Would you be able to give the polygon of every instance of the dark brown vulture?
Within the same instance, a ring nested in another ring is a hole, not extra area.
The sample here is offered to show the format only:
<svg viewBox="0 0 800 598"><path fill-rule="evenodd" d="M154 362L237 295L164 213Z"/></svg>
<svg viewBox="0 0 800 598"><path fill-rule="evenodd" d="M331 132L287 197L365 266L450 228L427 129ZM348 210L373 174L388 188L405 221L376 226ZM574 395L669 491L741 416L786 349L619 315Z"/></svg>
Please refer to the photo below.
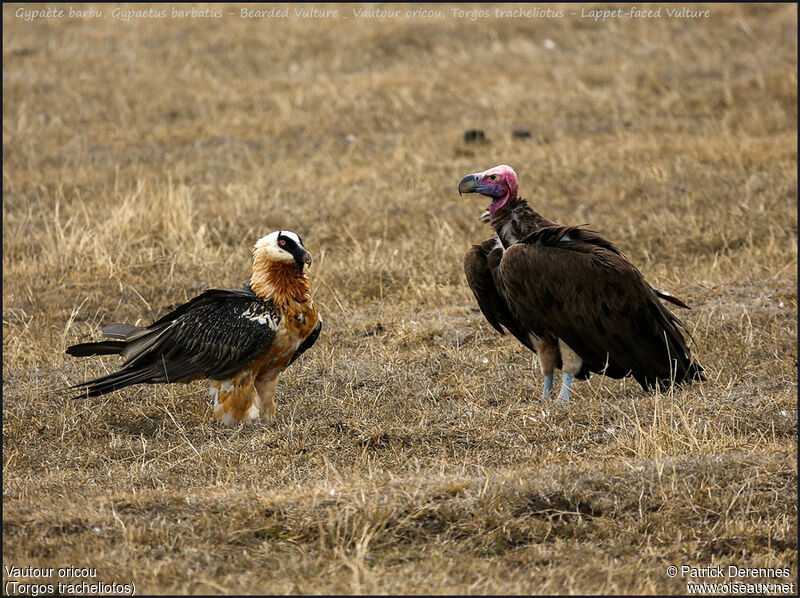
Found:
<svg viewBox="0 0 800 598"><path fill-rule="evenodd" d="M490 224L497 236L471 248L464 257L466 277L483 313L491 325L501 333L506 329L527 347L537 352L545 379L543 397L548 400L552 389L554 368L560 368L564 371L559 401L568 402L573 376L584 380L593 372L616 378L633 376L644 389L664 388L673 383L705 379L702 367L693 361L681 331L683 323L659 301L659 297L682 307L689 307L678 299L651 287L640 273L613 244L595 232L575 226L562 226L545 219L517 195L517 176L507 164L462 178L458 193L479 193L492 199L481 220Z"/></svg>
<svg viewBox="0 0 800 598"><path fill-rule="evenodd" d="M76 398L100 395L135 384L185 382L204 378L211 379L209 393L213 399L215 418L227 425L260 418L267 410L271 419L275 412L274 398L278 375L314 343L319 335L322 323L312 298L305 266L311 264L311 257L298 235L289 231L276 231L260 239L254 246L253 273L249 284L242 289L230 290L215 289L207 290L145 328L126 324L112 324L104 328L103 335L113 340L72 345L65 352L77 357L114 354L120 355L126 360L118 371L68 388L81 391Z"/></svg>

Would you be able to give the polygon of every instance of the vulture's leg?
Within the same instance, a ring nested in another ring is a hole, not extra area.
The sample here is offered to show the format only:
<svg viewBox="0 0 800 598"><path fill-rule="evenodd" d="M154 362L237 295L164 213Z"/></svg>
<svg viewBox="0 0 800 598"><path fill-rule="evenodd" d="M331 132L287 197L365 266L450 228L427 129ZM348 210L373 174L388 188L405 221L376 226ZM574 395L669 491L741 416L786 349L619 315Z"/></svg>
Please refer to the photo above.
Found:
<svg viewBox="0 0 800 598"><path fill-rule="evenodd" d="M559 403L565 404L570 402L570 393L573 376L579 373L583 364L583 360L565 343L559 339L558 343L562 359L563 382L561 391L558 398Z"/></svg>
<svg viewBox="0 0 800 598"><path fill-rule="evenodd" d="M573 379L573 374L568 372L564 372L563 375L562 388L558 398L558 402L561 403L566 404L570 402L570 394L571 386Z"/></svg>
<svg viewBox="0 0 800 598"><path fill-rule="evenodd" d="M543 339L532 338L534 346L538 354L542 373L545 377L542 398L549 401L552 390L554 370L558 365L560 358L558 345Z"/></svg>
<svg viewBox="0 0 800 598"><path fill-rule="evenodd" d="M552 387L554 374L552 372L545 375L544 385L543 390L543 400L549 400L552 391Z"/></svg>
<svg viewBox="0 0 800 598"><path fill-rule="evenodd" d="M255 387L257 398L256 402L258 409L252 417L255 419L268 412L270 422L274 418L276 411L276 407L274 402L274 398L277 385L277 374L271 371L255 380Z"/></svg>

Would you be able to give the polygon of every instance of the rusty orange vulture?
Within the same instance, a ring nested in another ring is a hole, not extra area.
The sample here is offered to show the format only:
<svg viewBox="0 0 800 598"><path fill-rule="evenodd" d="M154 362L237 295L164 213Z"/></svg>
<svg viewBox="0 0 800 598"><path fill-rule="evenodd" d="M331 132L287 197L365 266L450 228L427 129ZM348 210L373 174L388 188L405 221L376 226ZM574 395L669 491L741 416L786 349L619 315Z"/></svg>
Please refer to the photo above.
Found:
<svg viewBox="0 0 800 598"><path fill-rule="evenodd" d="M103 335L110 340L73 345L66 350L67 354L78 357L117 354L125 360L118 371L68 388L79 393L75 398L97 396L137 384L186 382L209 378L215 418L227 425L258 419L267 411L271 419L275 413L274 397L279 374L315 343L323 324L311 296L306 269L312 261L299 236L291 231L276 231L258 240L254 246L252 276L248 285L235 290L209 289L145 327L113 323L103 329Z"/></svg>
<svg viewBox="0 0 800 598"><path fill-rule="evenodd" d="M511 167L503 165L463 177L458 186L459 193L479 193L492 199L481 220L491 226L496 236L472 247L465 255L464 264L467 280L482 312L491 325L502 334L506 329L528 348L538 353L544 379L543 398L548 399L552 391L554 370L561 367L564 377L558 401L568 402L573 378L585 379L593 372L616 378L631 376L645 389L666 388L672 384L704 379L703 368L693 360L681 330L685 325L659 301L659 298L688 309L687 304L667 293L654 289L613 244L596 232L577 226L563 226L545 219L518 196L517 176Z"/></svg>

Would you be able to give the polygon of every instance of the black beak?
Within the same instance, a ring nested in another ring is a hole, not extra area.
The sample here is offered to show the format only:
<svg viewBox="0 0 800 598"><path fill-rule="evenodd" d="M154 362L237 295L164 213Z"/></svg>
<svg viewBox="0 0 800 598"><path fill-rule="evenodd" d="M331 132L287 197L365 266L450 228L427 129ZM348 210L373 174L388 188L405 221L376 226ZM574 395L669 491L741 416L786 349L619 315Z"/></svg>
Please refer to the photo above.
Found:
<svg viewBox="0 0 800 598"><path fill-rule="evenodd" d="M312 260L311 254L301 246L299 246L293 250L292 254L298 267L301 272L303 271L305 266L307 265L310 267Z"/></svg>
<svg viewBox="0 0 800 598"><path fill-rule="evenodd" d="M478 185L479 177L475 174L469 174L463 178L460 182L458 186L458 190L460 195L464 193L475 193Z"/></svg>

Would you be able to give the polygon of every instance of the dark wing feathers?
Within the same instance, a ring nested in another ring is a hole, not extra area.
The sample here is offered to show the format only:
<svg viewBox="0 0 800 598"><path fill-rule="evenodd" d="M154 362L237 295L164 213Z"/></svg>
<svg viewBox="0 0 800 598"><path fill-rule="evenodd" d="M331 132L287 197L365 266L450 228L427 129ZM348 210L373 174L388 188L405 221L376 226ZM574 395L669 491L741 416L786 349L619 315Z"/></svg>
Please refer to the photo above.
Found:
<svg viewBox="0 0 800 598"><path fill-rule="evenodd" d="M83 343L70 346L66 349L66 353L73 356L80 357L100 355L107 355L120 354L125 347L126 343L121 341L104 341L98 342Z"/></svg>
<svg viewBox="0 0 800 598"><path fill-rule="evenodd" d="M685 309L691 309L690 306L680 299L667 292L661 291L657 289L653 288L653 290L657 296L674 304Z"/></svg>
<svg viewBox="0 0 800 598"><path fill-rule="evenodd" d="M577 353L591 370L617 378L631 374L646 388L667 382L672 375L678 381L701 376L702 368L691 361L688 348L677 326L683 324L659 302L656 294L640 273L612 244L593 232L576 227L551 226L541 228L507 250L500 265L503 284L511 312L525 329L547 331L561 339Z"/></svg>
<svg viewBox="0 0 800 598"><path fill-rule="evenodd" d="M320 334L322 326L322 321L321 318L311 333L299 346L287 365L290 365L306 351L314 345Z"/></svg>
<svg viewBox="0 0 800 598"><path fill-rule="evenodd" d="M464 265L467 281L477 301L481 311L488 321L500 334L504 334L504 327L523 344L533 350L532 344L529 336L513 316L505 299L502 295L502 286L496 279L504 250L498 239L493 238L471 247L464 256Z"/></svg>
<svg viewBox="0 0 800 598"><path fill-rule="evenodd" d="M102 333L104 337L121 340L128 340L135 332L143 330L142 327L121 323L116 323L114 324L110 324L103 328Z"/></svg>
<svg viewBox="0 0 800 598"><path fill-rule="evenodd" d="M572 246L572 250L586 252L591 251L593 247L599 247L619 256L623 255L615 245L595 231L577 226L569 226L553 225L539 228L521 241L522 244L551 246L556 247L568 242L573 242L577 244Z"/></svg>
<svg viewBox="0 0 800 598"><path fill-rule="evenodd" d="M209 289L185 303L180 305L176 308L149 326L148 328L152 328L160 324L173 321L187 312L196 308L201 305L218 302L238 299L252 300L257 297L249 287L245 287L241 289Z"/></svg>
<svg viewBox="0 0 800 598"><path fill-rule="evenodd" d="M486 247L490 242L493 247L495 239L491 239L479 245L473 245L466 253L464 257L464 267L468 284L474 295L481 311L489 323L501 334L506 334L499 321L508 310L500 296L491 273L486 262L491 247ZM507 318L510 319L510 312Z"/></svg>
<svg viewBox="0 0 800 598"><path fill-rule="evenodd" d="M80 396L94 396L127 386L144 382L152 383L186 381L202 376L220 380L229 377L268 350L274 339L276 326L274 309L271 302L260 299L250 289L226 290L212 289L185 303L147 327L141 328L128 325L111 325L103 331L109 336L126 340L86 343L68 348L67 353L78 356L117 353L126 359L119 371L69 388L85 391Z"/></svg>

